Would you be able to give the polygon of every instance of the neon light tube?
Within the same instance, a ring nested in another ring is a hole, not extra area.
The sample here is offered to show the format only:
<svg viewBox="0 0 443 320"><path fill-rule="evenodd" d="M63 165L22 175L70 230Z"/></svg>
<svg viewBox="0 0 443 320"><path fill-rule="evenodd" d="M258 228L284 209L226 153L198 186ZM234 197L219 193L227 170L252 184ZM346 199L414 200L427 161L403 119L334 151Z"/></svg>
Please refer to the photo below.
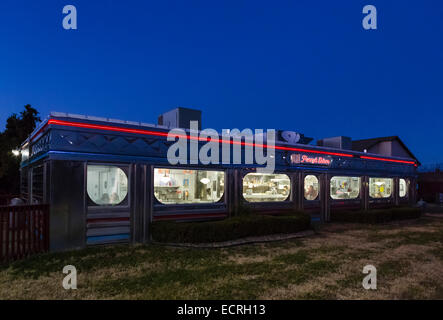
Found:
<svg viewBox="0 0 443 320"><path fill-rule="evenodd" d="M65 120L49 119L47 125L51 124L81 128L94 129L139 134L164 137L168 137L168 133L141 129L136 129L105 125L91 124L87 123L64 121ZM354 157L354 155L350 154L335 152L324 151L282 146L269 146L269 148L273 148L279 150L303 152L336 156L345 157ZM260 144L247 142L243 142L219 139L214 140L220 143L226 143L247 146L268 148L267 144ZM412 161L408 161L366 156L360 156L360 158L370 160L384 161L417 165ZM176 134L175 137L184 138L190 140L195 140L207 142L212 140L209 138L204 138L192 136ZM33 138L47 127L45 125Z"/></svg>

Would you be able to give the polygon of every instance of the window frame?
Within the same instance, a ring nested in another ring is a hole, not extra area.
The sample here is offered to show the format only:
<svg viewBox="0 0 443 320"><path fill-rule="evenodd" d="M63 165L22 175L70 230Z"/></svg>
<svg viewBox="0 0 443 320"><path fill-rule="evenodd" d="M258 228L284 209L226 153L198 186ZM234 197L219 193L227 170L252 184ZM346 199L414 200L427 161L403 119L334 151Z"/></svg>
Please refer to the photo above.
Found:
<svg viewBox="0 0 443 320"><path fill-rule="evenodd" d="M96 162L92 162L86 161L84 171L85 181L85 185L84 189L86 206L91 211L105 209L109 210L110 208L115 209L113 208L120 209L129 209L131 203L130 199L131 191L131 164L116 163ZM88 166L104 166L117 167L121 169L125 174L127 178L128 183L127 188L128 190L126 195L122 202L117 205L100 205L95 203L90 197L88 193L87 187L88 179ZM124 204L120 204L123 202L125 202ZM124 201L126 199L128 201Z"/></svg>
<svg viewBox="0 0 443 320"><path fill-rule="evenodd" d="M290 203L294 200L292 199L293 187L293 179L289 172L280 172L276 171L271 174L282 174L286 175L289 179L289 182L290 188L288 196L285 200L281 201L249 201L244 197L243 186L243 181L246 176L247 175L252 173L255 174L261 174L256 171L243 172L241 176L241 189L240 191L243 202L249 205L260 204L279 204Z"/></svg>
<svg viewBox="0 0 443 320"><path fill-rule="evenodd" d="M312 203L315 202L321 202L321 194L322 190L321 183L319 176L320 174L316 172L304 172L303 176L302 177L303 181L301 182L303 183L302 186L301 190L302 192L302 198L304 202ZM305 180L307 176L311 176L311 175L316 177L318 184L318 193L316 198L311 200L307 199L306 200L305 191Z"/></svg>
<svg viewBox="0 0 443 320"><path fill-rule="evenodd" d="M350 201L361 200L362 198L362 180L363 182L362 176L357 176L339 175L334 175L336 176L331 176L329 180L329 196L332 201ZM344 177L355 178L359 178L359 191L357 197L353 198L343 199L336 199L332 197L331 188L331 182L334 177L338 177L342 178Z"/></svg>
<svg viewBox="0 0 443 320"><path fill-rule="evenodd" d="M176 208L189 207L202 206L200 207L209 206L213 206L226 205L227 180L227 169L210 168L206 168L202 169L201 167L193 168L195 167L191 167L173 166L175 167L167 166L157 166L153 165L151 173L152 177L150 182L152 186L151 190L151 194L154 206L159 208L161 207ZM155 190L154 179L155 179L154 174L155 169L182 170L204 171L208 171L223 172L224 176L223 183L224 181L224 189L223 194L220 199L216 202L191 203L174 203L166 204L159 201L155 195L154 188Z"/></svg>
<svg viewBox="0 0 443 320"><path fill-rule="evenodd" d="M393 177L379 176L368 176L368 196L370 200L380 200L378 201L385 200L391 200L394 198L395 192L395 180ZM370 189L370 182L372 178L375 179L389 179L392 181L391 186L391 192L389 196L388 197L376 198L371 196Z"/></svg>

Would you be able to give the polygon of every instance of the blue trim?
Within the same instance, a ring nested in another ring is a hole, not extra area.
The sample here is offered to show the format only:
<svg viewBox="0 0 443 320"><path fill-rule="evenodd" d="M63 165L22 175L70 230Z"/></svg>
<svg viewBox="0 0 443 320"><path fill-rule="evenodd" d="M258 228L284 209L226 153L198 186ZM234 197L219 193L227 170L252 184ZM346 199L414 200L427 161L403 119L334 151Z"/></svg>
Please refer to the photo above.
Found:
<svg viewBox="0 0 443 320"><path fill-rule="evenodd" d="M45 157L49 156L49 159L56 160L63 160L92 161L115 162L124 162L128 163L141 162L148 162L149 164L170 166L170 165L166 157L151 157L131 155L120 155L105 153L95 153L68 151L61 151L53 150L45 153L21 165L21 168L28 166L40 160ZM325 167L291 166L283 165L276 163L275 170L283 172L293 172L299 170L314 172L329 172L334 175L363 175L377 177L382 177L387 175L390 177L416 177L415 172L402 172L376 169L358 168L337 168ZM180 166L201 167L227 169L233 168L246 169L254 169L260 167L264 167L264 165L251 164L247 165L243 164L221 164L205 165L201 164L191 165L182 165Z"/></svg>
<svg viewBox="0 0 443 320"><path fill-rule="evenodd" d="M26 162L26 164L24 165L21 164L20 167L21 168L28 166L38 161L47 156L51 152L47 152L37 157L32 159L32 160Z"/></svg>
<svg viewBox="0 0 443 320"><path fill-rule="evenodd" d="M27 166L47 156L53 160L68 160L91 161L105 161L126 162L130 163L137 162L148 162L154 165L165 165L170 166L167 158L157 157L159 158L130 155L124 155L106 154L64 151L58 151L54 150L41 155L21 167ZM414 173L402 173L378 170L356 169L344 169L325 167L325 168L301 166L284 166L276 164L275 170L281 171L292 172L296 170L301 170L315 172L332 172L338 175L355 175L355 174L379 177L387 175L394 177L414 177ZM209 168L228 168L253 169L259 167L264 167L264 165L223 164L222 163L215 165L204 165L200 164L194 165L180 165L183 166L206 166Z"/></svg>
<svg viewBox="0 0 443 320"><path fill-rule="evenodd" d="M317 218L313 217L312 216L311 221L321 221L320 217Z"/></svg>
<svg viewBox="0 0 443 320"><path fill-rule="evenodd" d="M117 240L129 240L130 236L129 234L118 234L114 235L98 236L93 236L87 237L87 244L91 244L99 242L103 242Z"/></svg>
<svg viewBox="0 0 443 320"><path fill-rule="evenodd" d="M169 162L167 158L161 157L156 158L154 157L150 157L131 155L122 155L94 153L77 152L67 151L54 151L56 150L48 152L50 159L55 160L81 160L86 161L90 160L99 161L134 162L141 161L156 165L172 166ZM200 167L205 166L209 168L250 168L265 167L264 165L260 165L224 164L221 163L217 164L204 165L200 163L198 164L178 164L173 166L186 167ZM285 166L280 166L276 165L276 169L286 170L289 168Z"/></svg>
<svg viewBox="0 0 443 320"><path fill-rule="evenodd" d="M85 161L90 160L113 161L122 161L127 162L142 161L146 161L158 163L165 163L169 164L166 158L158 158L138 156L131 155L131 156L120 155L108 154L86 153L77 152L59 151L49 151L50 159L59 160L83 160Z"/></svg>

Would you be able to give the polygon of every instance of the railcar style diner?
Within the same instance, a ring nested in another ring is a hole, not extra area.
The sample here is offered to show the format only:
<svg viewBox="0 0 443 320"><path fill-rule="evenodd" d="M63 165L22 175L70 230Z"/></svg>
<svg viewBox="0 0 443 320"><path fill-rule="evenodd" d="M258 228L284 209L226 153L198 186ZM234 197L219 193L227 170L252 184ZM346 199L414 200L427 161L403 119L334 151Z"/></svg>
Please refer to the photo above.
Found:
<svg viewBox="0 0 443 320"><path fill-rule="evenodd" d="M217 164L204 164L199 160L192 164L169 164L167 157L168 148L175 142L166 140L169 130L176 127L187 128L190 119L201 121L201 113L196 110L178 108L159 117L158 125L52 112L21 146L21 197L29 203L50 203L50 250L55 251L83 247L90 245L119 242L146 242L150 241L149 226L152 221L169 220L180 221L222 219L247 206L255 214L278 214L293 210L309 212L313 221L328 222L333 210L356 210L415 204L418 160L397 137L392 137L353 141L345 136L318 140L315 146L309 144L312 139L291 131L277 131L275 146L275 169L273 173L259 173L256 168L263 167L254 159L252 164L225 162L221 161ZM224 143L234 149L233 139L220 144L220 155ZM197 141L198 148L202 147L206 141ZM243 153L247 144L240 140ZM190 130L186 129L186 138L190 140Z"/></svg>

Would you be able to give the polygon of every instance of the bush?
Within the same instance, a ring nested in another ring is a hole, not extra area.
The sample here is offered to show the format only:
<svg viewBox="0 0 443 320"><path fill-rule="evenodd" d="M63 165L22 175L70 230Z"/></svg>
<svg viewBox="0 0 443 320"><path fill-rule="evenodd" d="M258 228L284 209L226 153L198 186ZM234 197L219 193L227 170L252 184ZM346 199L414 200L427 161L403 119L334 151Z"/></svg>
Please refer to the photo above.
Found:
<svg viewBox="0 0 443 320"><path fill-rule="evenodd" d="M419 208L405 207L395 207L397 208L381 209L374 209L366 211L362 210L358 211L340 211L331 213L331 222L343 222L366 223L371 223L369 224L387 222L395 220L400 220L420 218L421 214L421 210Z"/></svg>
<svg viewBox="0 0 443 320"><path fill-rule="evenodd" d="M253 213L251 207L248 206L241 202L238 207L235 213L235 216L245 216L252 215Z"/></svg>
<svg viewBox="0 0 443 320"><path fill-rule="evenodd" d="M288 234L306 230L310 227L310 215L303 213L296 213L298 214L280 216L256 215L252 215L238 216L219 221L199 222L153 222L151 225L151 233L154 241L169 243L198 243L219 242L254 236L262 236L274 234Z"/></svg>

